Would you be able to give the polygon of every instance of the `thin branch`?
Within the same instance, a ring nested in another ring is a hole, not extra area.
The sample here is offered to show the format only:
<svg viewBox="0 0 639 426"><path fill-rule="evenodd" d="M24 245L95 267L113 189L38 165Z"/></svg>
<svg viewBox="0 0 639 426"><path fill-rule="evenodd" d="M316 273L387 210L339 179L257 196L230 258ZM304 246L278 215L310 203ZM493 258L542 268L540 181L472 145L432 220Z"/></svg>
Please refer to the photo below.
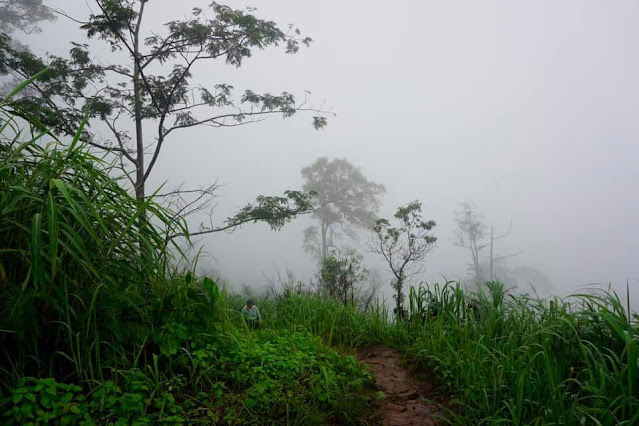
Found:
<svg viewBox="0 0 639 426"><path fill-rule="evenodd" d="M90 139L83 141L85 142L92 146L103 150L109 152L117 152L122 154L126 154L126 150L124 150L118 147L110 146L105 145L98 143L91 139Z"/></svg>
<svg viewBox="0 0 639 426"><path fill-rule="evenodd" d="M247 112L242 112L223 114L218 116L212 117L186 124L182 125L175 126L169 129L164 135L165 137L169 133L175 130L193 127L204 124L208 122L217 122L222 119L229 118L244 116L255 116L271 114L280 114L286 112L282 110L269 110L271 111ZM295 111L298 112L310 111L318 113L326 113L326 112L311 108L296 108ZM237 125L241 125L245 123L240 123ZM232 126L230 125L224 125L227 126Z"/></svg>
<svg viewBox="0 0 639 426"><path fill-rule="evenodd" d="M104 120L109 128L115 136L118 143L121 148L119 152L131 162L135 164L135 160L131 154L127 150L122 139L122 135L115 127L115 123L119 117L120 113L117 115L111 123L108 119Z"/></svg>
<svg viewBox="0 0 639 426"><path fill-rule="evenodd" d="M81 24L83 25L88 23L88 22L77 20L79 19L74 18L63 11L62 10L53 8L42 4L41 7L48 10L53 13L64 17L76 23Z"/></svg>
<svg viewBox="0 0 639 426"><path fill-rule="evenodd" d="M493 261L502 260L507 258L514 257L519 255L524 251L518 251L518 252L506 255L495 257L494 256Z"/></svg>
<svg viewBox="0 0 639 426"><path fill-rule="evenodd" d="M497 240L498 239L503 238L509 235L511 232L513 220L511 217L509 225L508 230L507 232L501 235L493 237L493 240Z"/></svg>

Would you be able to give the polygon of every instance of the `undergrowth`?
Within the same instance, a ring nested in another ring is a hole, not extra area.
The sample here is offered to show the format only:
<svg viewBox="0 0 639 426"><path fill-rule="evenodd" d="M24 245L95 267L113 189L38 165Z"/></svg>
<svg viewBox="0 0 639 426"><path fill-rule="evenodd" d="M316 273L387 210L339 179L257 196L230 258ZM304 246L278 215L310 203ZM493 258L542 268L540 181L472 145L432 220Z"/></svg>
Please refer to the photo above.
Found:
<svg viewBox="0 0 639 426"><path fill-rule="evenodd" d="M392 317L384 305L379 304L366 313L317 296L302 293L273 298L259 302L273 313L268 324L275 329L307 330L336 345L359 347L383 343L403 352L410 368L431 373L427 376L450 395L451 402L445 408L450 422L456 424L598 424L602 425L635 424L639 421L639 360L637 348L639 337L637 317L615 292L594 289L566 298L541 299L535 296L509 294L499 282L488 283L480 293L465 292L456 281L441 285L422 285L410 289L406 316L402 319Z"/></svg>
<svg viewBox="0 0 639 426"><path fill-rule="evenodd" d="M363 390L372 380L352 356L342 356L308 331L267 330L250 333L226 316L226 295L214 281L174 267L182 254L177 246L171 246L170 234L189 234L183 222L170 211L157 204L151 196L141 204L124 187L125 178L107 157L96 157L77 135L72 141L60 141L34 118L14 111L8 98L0 103L0 424L145 424L189 422L231 424L351 424L367 407Z"/></svg>

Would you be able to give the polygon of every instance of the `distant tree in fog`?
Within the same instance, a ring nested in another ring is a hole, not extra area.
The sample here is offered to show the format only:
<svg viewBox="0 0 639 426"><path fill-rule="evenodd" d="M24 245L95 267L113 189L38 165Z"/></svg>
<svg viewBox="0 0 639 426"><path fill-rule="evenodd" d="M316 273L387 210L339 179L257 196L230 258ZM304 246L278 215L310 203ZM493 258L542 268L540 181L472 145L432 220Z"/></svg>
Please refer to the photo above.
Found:
<svg viewBox="0 0 639 426"><path fill-rule="evenodd" d="M39 22L46 20L55 20L55 16L51 9L43 5L43 0L0 0L0 32L5 33L11 33L16 29L26 33L37 32L41 30L38 26Z"/></svg>
<svg viewBox="0 0 639 426"><path fill-rule="evenodd" d="M5 44L12 47L15 51L28 51L27 47L16 39L11 36L16 30L26 33L40 32L39 23L42 21L53 21L56 17L52 10L43 5L43 0L0 0L0 46ZM11 69L5 69L0 63L0 97L3 97L11 91L21 80L9 70ZM2 52L0 48L0 62L2 62Z"/></svg>
<svg viewBox="0 0 639 426"><path fill-rule="evenodd" d="M316 256L320 261L328 257L331 253L339 251L338 241L345 236L352 239L356 238L355 228L372 228L385 188L382 184L371 182L362 174L361 170L344 159L338 159L330 160L325 157L320 157L311 165L302 169L302 175L305 181L302 190L317 193L316 199L317 211L313 213L313 218L319 223L304 229L304 247L306 251Z"/></svg>
<svg viewBox="0 0 639 426"><path fill-rule="evenodd" d="M380 270L374 268L369 270L367 281L360 289L358 304L359 308L363 311L367 311L373 304L376 300L379 293L384 284L384 277Z"/></svg>
<svg viewBox="0 0 639 426"><path fill-rule="evenodd" d="M319 276L319 280L320 292L327 297L338 300L345 305L358 305L360 297L362 283L366 281L369 275L368 270L362 265L363 257L354 250L348 250L343 254L335 254L322 259Z"/></svg>
<svg viewBox="0 0 639 426"><path fill-rule="evenodd" d="M425 258L435 246L437 238L431 235L431 231L437 225L433 220L426 221L422 220L421 209L422 203L415 201L398 208L394 216L397 226L393 226L388 219L377 219L373 228L375 235L371 241L371 251L381 255L388 265L394 277L392 285L395 291L396 313L401 313L403 309L403 286L408 278L422 271Z"/></svg>
<svg viewBox="0 0 639 426"><path fill-rule="evenodd" d="M457 235L455 245L469 250L471 254L471 261L469 267L476 283L482 283L486 281L491 281L495 279L495 263L505 259L520 254L516 253L502 256L495 256L494 249L495 241L504 238L510 234L512 222L507 232L496 236L492 225L489 234L487 225L483 222L483 218L474 204L469 202L460 203L460 210L456 211Z"/></svg>
<svg viewBox="0 0 639 426"><path fill-rule="evenodd" d="M513 266L509 265L507 259L503 259L494 261L494 280L501 282L515 293L521 294L533 292L550 293L553 289L552 280L541 270L527 265Z"/></svg>
<svg viewBox="0 0 639 426"><path fill-rule="evenodd" d="M458 227L455 245L470 250L472 262L469 266L472 270L475 280L479 282L484 281L484 275L481 266L481 261L480 256L483 249L487 247L487 243L484 240L486 233L486 226L482 221L482 217L477 211L476 207L473 203L465 202L460 204L461 209L456 212L456 222Z"/></svg>

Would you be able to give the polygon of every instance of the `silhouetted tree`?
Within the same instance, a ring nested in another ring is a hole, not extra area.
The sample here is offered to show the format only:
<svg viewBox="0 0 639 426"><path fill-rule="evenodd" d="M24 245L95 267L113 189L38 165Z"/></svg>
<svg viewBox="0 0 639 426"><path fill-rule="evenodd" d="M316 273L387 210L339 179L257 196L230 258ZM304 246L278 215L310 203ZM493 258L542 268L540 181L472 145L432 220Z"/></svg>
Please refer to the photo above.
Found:
<svg viewBox="0 0 639 426"><path fill-rule="evenodd" d="M329 160L325 157L320 157L312 165L302 169L302 175L305 180L303 190L317 193L316 202L317 208L312 217L318 221L318 225L310 226L304 230L304 247L306 251L315 255L320 261L328 257L331 251L338 250L337 241L344 235L350 238L356 238L355 228L372 228L381 201L381 197L385 192L384 186L370 181L362 174L361 170L344 159Z"/></svg>
<svg viewBox="0 0 639 426"><path fill-rule="evenodd" d="M455 245L468 249L471 253L472 262L469 266L473 272L475 280L479 282L484 281L483 271L482 273L480 255L482 250L487 247L487 243L483 241L486 234L486 225L482 222L482 218L474 204L468 202L460 203L461 209L456 212L456 222L458 227Z"/></svg>
<svg viewBox="0 0 639 426"><path fill-rule="evenodd" d="M490 227L490 234L488 234L486 225L482 220L482 216L478 213L477 208L473 203L465 202L460 204L460 210L456 212L456 222L458 227L456 245L460 247L468 249L471 253L472 262L469 266L473 273L475 282L480 283L487 281L493 281L495 278L495 263L504 259L518 255L519 252L501 256L495 256L494 249L495 241L504 238L510 234L512 223L510 223L508 231L499 235L495 235L493 226ZM483 257L484 249L488 249L488 255ZM488 269L487 277L484 272L485 265Z"/></svg>
<svg viewBox="0 0 639 426"><path fill-rule="evenodd" d="M11 33L16 29L23 32L29 33L39 31L39 22L47 20L48 21L55 19L55 14L47 7L43 5L43 0L0 0L0 32L5 33Z"/></svg>

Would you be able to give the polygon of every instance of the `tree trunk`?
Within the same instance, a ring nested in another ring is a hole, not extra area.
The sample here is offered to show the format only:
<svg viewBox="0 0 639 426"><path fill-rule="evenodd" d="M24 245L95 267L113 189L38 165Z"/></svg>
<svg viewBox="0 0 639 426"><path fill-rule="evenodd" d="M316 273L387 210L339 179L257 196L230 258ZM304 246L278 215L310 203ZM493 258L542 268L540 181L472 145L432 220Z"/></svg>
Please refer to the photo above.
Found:
<svg viewBox="0 0 639 426"><path fill-rule="evenodd" d="M321 228L321 244L320 261L322 261L328 257L328 248L327 233L328 227L326 224L324 219L322 217Z"/></svg>
<svg viewBox="0 0 639 426"><path fill-rule="evenodd" d="M140 70L139 35L141 21L146 1L142 1L136 26L134 36L134 59L133 83L134 95L134 112L135 126L136 160L135 164L136 168L135 195L141 209L138 222L142 236L144 236L147 224L147 216L144 208L144 204L146 196L145 190L145 186L144 146L141 107ZM142 253L148 252L148 247L141 239L140 246Z"/></svg>
<svg viewBox="0 0 639 426"><path fill-rule="evenodd" d="M139 36L140 24L145 2L141 3L137 24L134 35L134 65L133 78L134 100L134 114L136 138L136 176L135 189L136 197L139 202L144 202L145 196L145 183L144 176L145 172L144 163L144 147L141 108L140 73Z"/></svg>
<svg viewBox="0 0 639 426"><path fill-rule="evenodd" d="M479 250L477 246L477 239L476 235L472 235L471 240L471 253L473 258L473 262L475 271L475 278L477 283L481 285L482 277L481 270L479 262Z"/></svg>
<svg viewBox="0 0 639 426"><path fill-rule="evenodd" d="M403 288L403 284L404 278L401 272L395 284L395 288L396 292L395 296L396 300L396 313L399 318L401 318L403 309L403 294L402 292Z"/></svg>
<svg viewBox="0 0 639 426"><path fill-rule="evenodd" d="M490 281L494 281L493 264L494 257L493 254L494 232L493 226L491 226L491 231L490 250Z"/></svg>

